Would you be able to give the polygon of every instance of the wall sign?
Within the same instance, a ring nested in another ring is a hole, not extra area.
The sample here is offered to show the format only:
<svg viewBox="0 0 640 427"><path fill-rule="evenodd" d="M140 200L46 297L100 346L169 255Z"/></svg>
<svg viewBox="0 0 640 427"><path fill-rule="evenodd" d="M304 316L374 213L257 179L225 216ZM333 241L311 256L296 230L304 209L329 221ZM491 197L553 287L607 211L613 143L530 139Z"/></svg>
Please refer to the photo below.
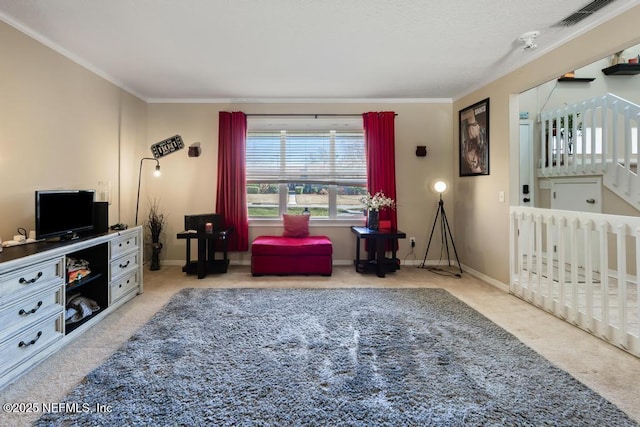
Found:
<svg viewBox="0 0 640 427"><path fill-rule="evenodd" d="M171 137L152 145L151 150L154 158L159 158L172 153L180 149L184 149L184 144L182 139L180 135L176 135Z"/></svg>

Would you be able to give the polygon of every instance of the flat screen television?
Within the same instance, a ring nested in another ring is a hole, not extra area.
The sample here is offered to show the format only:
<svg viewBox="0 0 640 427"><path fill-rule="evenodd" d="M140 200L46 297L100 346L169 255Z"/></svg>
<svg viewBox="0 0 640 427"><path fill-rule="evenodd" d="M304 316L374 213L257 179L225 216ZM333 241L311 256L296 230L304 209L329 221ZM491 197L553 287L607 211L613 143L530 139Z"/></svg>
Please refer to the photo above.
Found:
<svg viewBox="0 0 640 427"><path fill-rule="evenodd" d="M79 233L89 231L94 228L94 202L95 190L36 190L35 195L35 223L36 239L46 239L59 238L64 240L77 238Z"/></svg>

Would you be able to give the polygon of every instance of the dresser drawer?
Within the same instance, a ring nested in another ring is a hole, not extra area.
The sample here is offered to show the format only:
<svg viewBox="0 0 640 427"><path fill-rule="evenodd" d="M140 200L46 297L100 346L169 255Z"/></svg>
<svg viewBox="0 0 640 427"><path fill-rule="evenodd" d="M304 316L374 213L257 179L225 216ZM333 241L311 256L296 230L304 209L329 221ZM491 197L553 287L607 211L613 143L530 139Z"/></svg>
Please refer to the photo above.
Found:
<svg viewBox="0 0 640 427"><path fill-rule="evenodd" d="M110 304L112 304L124 296L135 290L139 289L138 274L132 274L117 280L110 285Z"/></svg>
<svg viewBox="0 0 640 427"><path fill-rule="evenodd" d="M114 239L110 243L110 259L113 260L124 254L128 253L135 250L137 251L141 243L138 241L139 233L129 233Z"/></svg>
<svg viewBox="0 0 640 427"><path fill-rule="evenodd" d="M0 342L5 337L42 319L50 316L56 313L62 313L64 310L64 300L63 302L64 288L63 284L30 295L24 298L6 305L0 309Z"/></svg>
<svg viewBox="0 0 640 427"><path fill-rule="evenodd" d="M0 376L9 371L36 354L44 350L57 341L63 339L63 323L64 325L63 313L61 313L48 317L28 328L19 332L0 342Z"/></svg>
<svg viewBox="0 0 640 427"><path fill-rule="evenodd" d="M20 269L12 272L6 273L0 276L0 302L4 301L9 298L14 299L20 298L26 292L35 292L50 286L57 281L64 281L64 259L61 257L54 259Z"/></svg>
<svg viewBox="0 0 640 427"><path fill-rule="evenodd" d="M138 269L138 251L129 255L123 257L111 262L110 267L110 281L111 281L128 273L132 273Z"/></svg>

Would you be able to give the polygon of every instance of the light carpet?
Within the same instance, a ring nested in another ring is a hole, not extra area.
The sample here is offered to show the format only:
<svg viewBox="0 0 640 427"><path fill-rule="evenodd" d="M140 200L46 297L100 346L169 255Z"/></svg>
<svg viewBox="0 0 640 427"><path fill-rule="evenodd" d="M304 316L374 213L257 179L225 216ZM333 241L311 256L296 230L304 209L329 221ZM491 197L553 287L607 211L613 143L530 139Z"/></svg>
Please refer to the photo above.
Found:
<svg viewBox="0 0 640 427"><path fill-rule="evenodd" d="M183 289L107 361L89 374L64 400L79 407L76 413L62 412L43 415L36 425L239 425L424 426L517 426L636 425L622 411L563 371L555 367L504 330L442 289ZM108 412L95 411L98 405L111 405Z"/></svg>

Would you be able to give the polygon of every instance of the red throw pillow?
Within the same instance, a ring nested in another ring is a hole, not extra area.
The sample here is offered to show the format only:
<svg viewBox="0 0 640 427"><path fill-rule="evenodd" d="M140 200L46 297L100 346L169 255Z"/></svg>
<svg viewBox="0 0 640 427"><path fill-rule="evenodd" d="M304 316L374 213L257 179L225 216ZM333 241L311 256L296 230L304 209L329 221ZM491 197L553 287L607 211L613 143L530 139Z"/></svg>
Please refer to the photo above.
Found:
<svg viewBox="0 0 640 427"><path fill-rule="evenodd" d="M283 236L286 237L305 237L309 236L309 221L310 215L299 215L283 214L284 229Z"/></svg>

